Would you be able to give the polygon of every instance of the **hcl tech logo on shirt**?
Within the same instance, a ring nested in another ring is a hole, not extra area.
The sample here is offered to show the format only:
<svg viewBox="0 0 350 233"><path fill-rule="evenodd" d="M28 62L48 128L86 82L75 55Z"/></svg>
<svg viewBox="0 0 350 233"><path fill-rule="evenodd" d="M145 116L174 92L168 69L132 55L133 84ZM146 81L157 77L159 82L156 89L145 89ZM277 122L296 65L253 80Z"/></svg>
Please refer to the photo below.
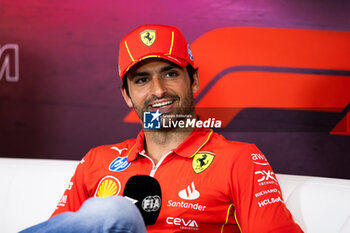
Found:
<svg viewBox="0 0 350 233"><path fill-rule="evenodd" d="M160 129L161 127L161 123L160 118L161 114L158 109L156 112L144 112L143 115L143 128L146 129Z"/></svg>

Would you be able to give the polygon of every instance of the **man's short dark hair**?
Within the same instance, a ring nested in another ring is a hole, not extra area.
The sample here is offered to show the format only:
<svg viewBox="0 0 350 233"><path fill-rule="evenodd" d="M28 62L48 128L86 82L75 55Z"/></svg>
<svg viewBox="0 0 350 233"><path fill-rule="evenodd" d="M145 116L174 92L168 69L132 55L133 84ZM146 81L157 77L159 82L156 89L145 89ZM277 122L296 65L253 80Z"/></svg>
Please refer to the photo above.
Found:
<svg viewBox="0 0 350 233"><path fill-rule="evenodd" d="M193 79L194 74L198 71L198 68L195 68L189 64L186 67L186 69L190 78L191 84L192 85L194 81L194 77ZM130 97L128 88L127 77L127 73L126 73L123 78L123 82L121 88L125 89L128 96Z"/></svg>

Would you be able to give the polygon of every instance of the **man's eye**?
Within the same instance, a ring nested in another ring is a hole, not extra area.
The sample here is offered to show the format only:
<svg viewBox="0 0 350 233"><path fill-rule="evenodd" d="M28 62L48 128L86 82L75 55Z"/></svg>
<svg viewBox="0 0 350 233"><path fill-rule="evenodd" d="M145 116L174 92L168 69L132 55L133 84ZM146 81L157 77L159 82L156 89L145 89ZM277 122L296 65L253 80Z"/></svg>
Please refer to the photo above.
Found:
<svg viewBox="0 0 350 233"><path fill-rule="evenodd" d="M147 82L148 79L146 77L142 77L135 80L136 85L137 84L142 84L146 82Z"/></svg>
<svg viewBox="0 0 350 233"><path fill-rule="evenodd" d="M178 72L174 71L170 71L166 73L166 77L177 77L178 76Z"/></svg>

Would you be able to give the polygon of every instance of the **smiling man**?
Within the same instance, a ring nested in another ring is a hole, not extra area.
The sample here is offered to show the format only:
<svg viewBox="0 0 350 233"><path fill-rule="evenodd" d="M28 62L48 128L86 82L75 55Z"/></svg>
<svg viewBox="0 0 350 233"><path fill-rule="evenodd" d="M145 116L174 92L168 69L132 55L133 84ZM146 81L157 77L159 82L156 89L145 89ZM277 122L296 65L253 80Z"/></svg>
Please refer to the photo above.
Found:
<svg viewBox="0 0 350 233"><path fill-rule="evenodd" d="M87 222L91 225L97 225L106 232L116 232L119 222L129 222L122 227L130 226L129 232L141 232L139 225L144 226L142 220L124 216L133 216L133 209L129 206L109 202L97 197L118 196L123 193L127 182L133 175L147 175L155 178L160 184L162 196L160 213L154 225L147 226L147 232L209 232L288 233L303 232L294 221L283 200L278 182L274 173L265 157L254 144L230 141L208 128L171 126L166 128L162 123L160 127L141 130L136 139L131 139L118 144L100 146L89 151L78 166L69 186L58 205L50 221L55 220L57 225L63 224L61 219L74 219L63 223L79 230L74 222ZM198 120L195 109L193 94L199 90L199 78L189 46L179 29L171 26L153 25L145 25L136 29L124 37L120 43L119 66L119 73L122 83L122 94L128 106L135 109L141 121L145 121L146 113L150 113L150 121L169 119L176 121L187 119ZM146 212L154 209L160 202L152 206L152 199L147 198ZM107 219L112 223L106 226L102 223ZM135 225L139 226L138 230L130 228ZM86 228L79 228L85 231L90 231ZM112 197L109 201L120 198ZM67 217L66 213L73 213Z"/></svg>

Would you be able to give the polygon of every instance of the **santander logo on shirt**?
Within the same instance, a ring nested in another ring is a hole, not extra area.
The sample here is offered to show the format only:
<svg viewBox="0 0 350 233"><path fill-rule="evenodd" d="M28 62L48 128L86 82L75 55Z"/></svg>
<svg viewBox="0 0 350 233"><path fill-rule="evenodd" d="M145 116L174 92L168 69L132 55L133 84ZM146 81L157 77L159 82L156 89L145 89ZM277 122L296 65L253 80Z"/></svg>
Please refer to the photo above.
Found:
<svg viewBox="0 0 350 233"><path fill-rule="evenodd" d="M198 211L205 211L206 207L206 206L199 203L193 202L191 202L193 200L199 199L200 195L199 191L196 190L194 182L191 183L191 184L186 187L186 188L179 191L178 195L181 199L185 200L189 200L190 202L172 200L168 200L167 205L168 207L183 208L188 209L192 209Z"/></svg>
<svg viewBox="0 0 350 233"><path fill-rule="evenodd" d="M194 182L192 182L190 186L189 184L186 189L181 190L178 194L180 198L187 200L193 200L197 199L200 195L200 194L195 188Z"/></svg>

